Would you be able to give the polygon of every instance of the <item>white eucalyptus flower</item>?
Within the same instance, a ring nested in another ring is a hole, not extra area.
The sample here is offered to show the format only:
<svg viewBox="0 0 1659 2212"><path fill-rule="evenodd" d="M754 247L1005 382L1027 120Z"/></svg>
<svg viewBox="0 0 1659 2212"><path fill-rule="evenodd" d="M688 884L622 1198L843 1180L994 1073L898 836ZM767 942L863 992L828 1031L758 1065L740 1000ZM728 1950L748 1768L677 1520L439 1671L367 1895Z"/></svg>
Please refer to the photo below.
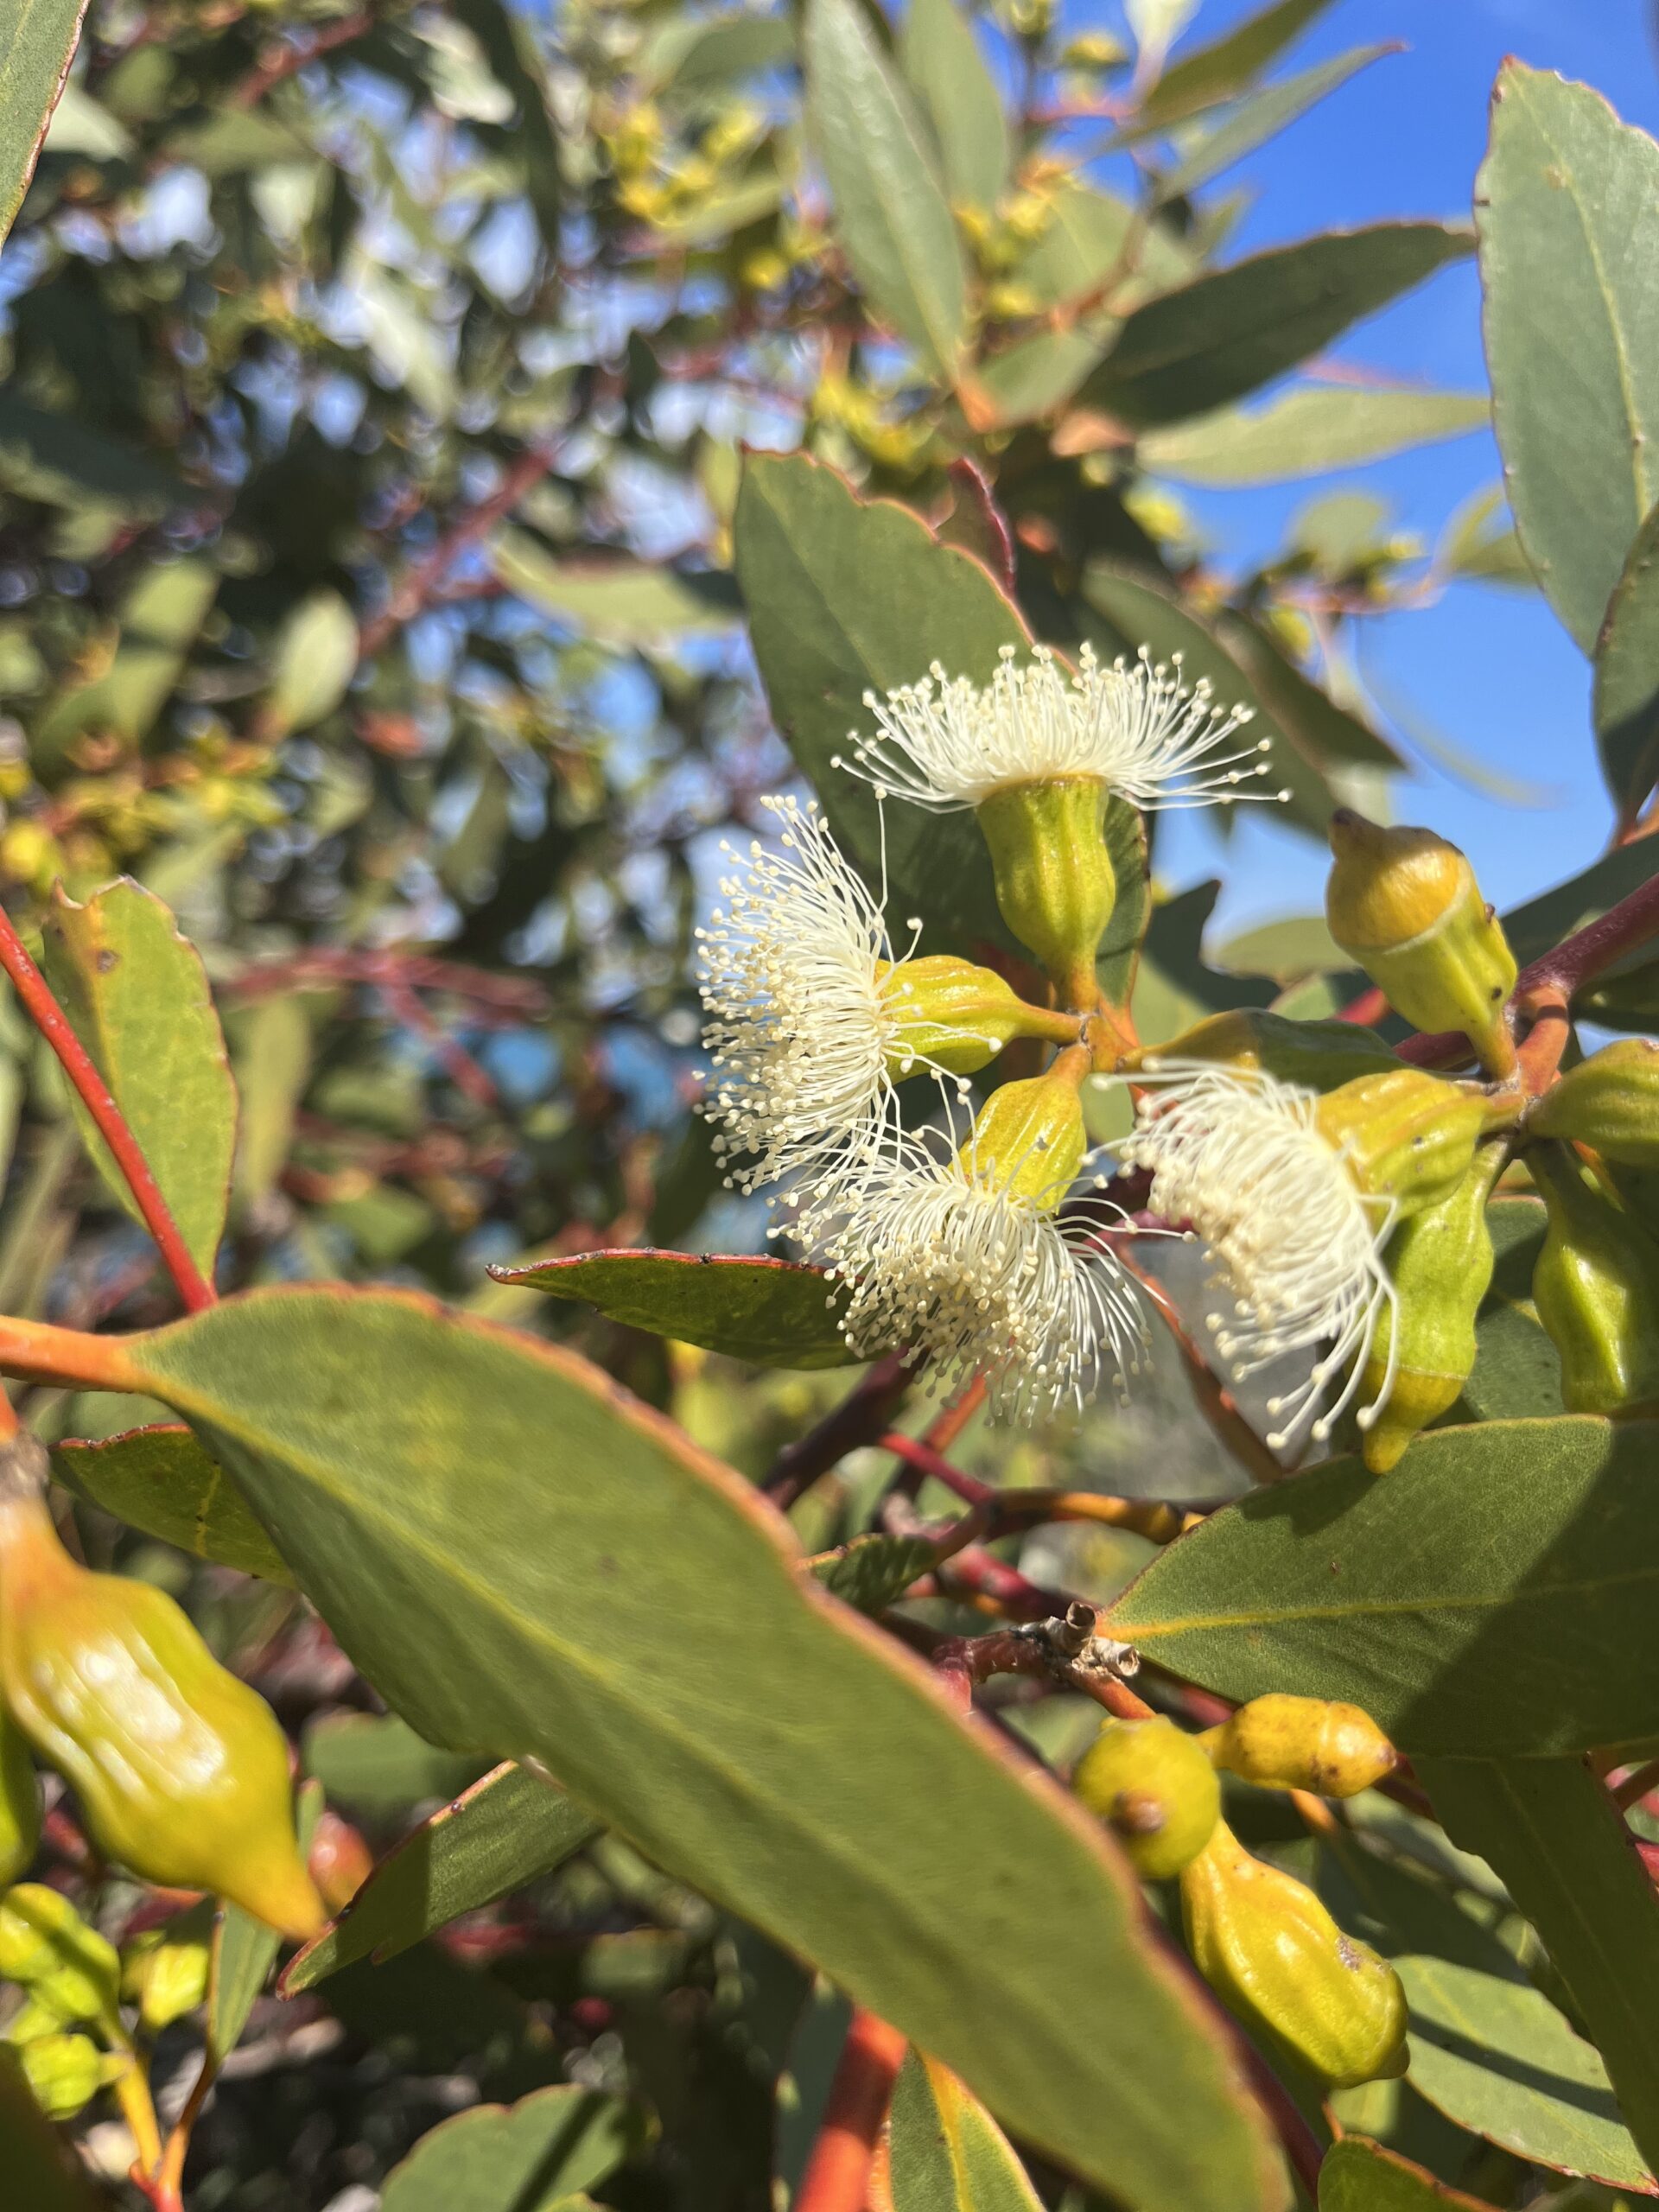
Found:
<svg viewBox="0 0 1659 2212"><path fill-rule="evenodd" d="M854 1166L835 1191L810 1208L794 1231L851 1294L842 1326L850 1348L862 1358L899 1347L928 1359L930 1384L948 1389L982 1376L993 1420L1032 1422L1084 1406L1109 1377L1122 1395L1125 1375L1137 1370L1147 1332L1134 1282L1099 1234L1105 1223L1086 1204L1061 1220L1052 1209L1065 1194L1017 1195L1007 1187L1020 1163L978 1168L970 1145L945 1155L912 1135Z"/></svg>
<svg viewBox="0 0 1659 2212"><path fill-rule="evenodd" d="M977 807L994 792L1012 785L1076 779L1095 779L1144 810L1225 804L1241 797L1287 797L1243 791L1239 787L1269 772L1267 745L1230 748L1230 741L1251 717L1251 709L1215 706L1207 678L1189 690L1182 683L1180 658L1155 665L1144 647L1135 663L1103 666L1086 645L1072 676L1045 646L1022 664L1008 645L988 687L950 676L936 662L928 679L866 700L880 733L868 739L849 732L854 754L836 763L887 794L938 811Z"/></svg>
<svg viewBox="0 0 1659 2212"><path fill-rule="evenodd" d="M1113 1147L1123 1162L1151 1172L1150 1208L1171 1224L1186 1224L1207 1246L1215 1263L1211 1286L1231 1296L1231 1313L1211 1318L1218 1350L1244 1376L1281 1357L1329 1345L1298 1389L1268 1404L1280 1426L1266 1440L1276 1450L1294 1443L1306 1427L1313 1440L1324 1440L1357 1390L1382 1313L1395 1294L1381 1255L1396 1218L1394 1205L1361 1192L1339 1151L1319 1130L1317 1094L1263 1074L1174 1061L1145 1070L1134 1079L1150 1087L1136 1130ZM1358 1415L1363 1427L1374 1422L1392 1387L1397 1330L1390 1330L1390 1363L1378 1396ZM1322 1411L1331 1382L1345 1371L1347 1379L1335 1402Z"/></svg>

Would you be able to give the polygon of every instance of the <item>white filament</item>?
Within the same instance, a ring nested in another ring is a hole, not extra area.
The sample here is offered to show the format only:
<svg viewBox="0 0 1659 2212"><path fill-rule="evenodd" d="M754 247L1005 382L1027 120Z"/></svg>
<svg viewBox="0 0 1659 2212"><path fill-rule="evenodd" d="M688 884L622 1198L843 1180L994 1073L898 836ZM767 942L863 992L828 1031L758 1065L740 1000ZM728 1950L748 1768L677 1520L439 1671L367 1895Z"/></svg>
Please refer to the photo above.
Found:
<svg viewBox="0 0 1659 2212"><path fill-rule="evenodd" d="M1207 1246L1215 1264L1211 1284L1231 1296L1232 1312L1211 1319L1218 1349L1243 1376L1285 1355L1329 1344L1305 1382L1287 1397L1269 1401L1268 1413L1282 1418L1267 1443L1279 1450L1295 1441L1306 1426L1313 1440L1323 1440L1357 1390L1382 1310L1395 1297L1381 1255L1395 1218L1393 1206L1364 1195L1352 1179L1343 1155L1318 1129L1316 1093L1261 1075L1173 1060L1135 1077L1152 1089L1134 1134L1114 1147L1122 1161L1152 1172L1151 1209L1172 1224L1187 1223ZM1397 1329L1389 1329L1389 1365L1378 1396L1358 1415L1363 1427L1374 1422L1392 1389ZM1347 1381L1335 1402L1321 1411L1332 1380L1346 1370Z"/></svg>
<svg viewBox="0 0 1659 2212"><path fill-rule="evenodd" d="M1237 787L1268 772L1268 744L1227 750L1231 737L1252 716L1250 709L1216 707L1207 678L1189 690L1182 683L1180 658L1155 665L1144 646L1135 662L1103 666L1086 645L1072 676L1041 645L1023 665L1007 645L988 687L950 676L938 662L923 682L865 699L880 734L868 739L849 732L853 758L836 756L836 764L892 796L938 810L977 806L993 792L1009 785L1073 778L1095 778L1144 810L1225 804L1241 797L1286 798L1287 793L1245 792Z"/></svg>

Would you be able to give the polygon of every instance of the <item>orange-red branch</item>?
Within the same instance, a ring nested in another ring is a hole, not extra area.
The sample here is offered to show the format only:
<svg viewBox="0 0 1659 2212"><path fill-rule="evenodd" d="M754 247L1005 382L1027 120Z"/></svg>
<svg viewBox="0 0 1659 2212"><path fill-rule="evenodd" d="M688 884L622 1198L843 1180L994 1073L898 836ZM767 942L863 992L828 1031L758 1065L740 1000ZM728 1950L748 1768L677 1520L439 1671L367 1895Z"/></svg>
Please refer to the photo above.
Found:
<svg viewBox="0 0 1659 2212"><path fill-rule="evenodd" d="M49 1044L114 1158L186 1307L194 1313L214 1303L216 1294L196 1265L138 1142L104 1080L23 944L9 916L0 907L0 963L35 1025Z"/></svg>
<svg viewBox="0 0 1659 2212"><path fill-rule="evenodd" d="M0 1372L26 1381L69 1388L142 1392L147 1387L123 1338L100 1336L0 1314Z"/></svg>
<svg viewBox="0 0 1659 2212"><path fill-rule="evenodd" d="M864 2212L874 2154L906 2046L904 2035L872 2014L859 2010L854 2013L830 2091L822 2123L794 2201L795 2212Z"/></svg>

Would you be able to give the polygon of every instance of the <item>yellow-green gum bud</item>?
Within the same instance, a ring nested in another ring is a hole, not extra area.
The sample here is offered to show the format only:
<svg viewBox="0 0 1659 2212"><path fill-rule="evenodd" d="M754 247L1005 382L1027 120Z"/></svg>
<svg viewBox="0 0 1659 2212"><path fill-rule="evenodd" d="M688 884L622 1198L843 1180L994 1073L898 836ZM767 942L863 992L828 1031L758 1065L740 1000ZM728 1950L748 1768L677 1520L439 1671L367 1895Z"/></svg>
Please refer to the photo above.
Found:
<svg viewBox="0 0 1659 2212"><path fill-rule="evenodd" d="M1362 1395L1374 1402L1383 1388L1398 1332L1391 1388L1374 1422L1362 1434L1363 1464L1374 1473L1387 1472L1403 1456L1415 1435L1453 1406L1474 1367L1478 1351L1476 1317L1491 1281L1495 1254L1487 1219L1487 1203L1506 1147L1496 1142L1485 1147L1451 1195L1404 1221L1390 1239L1383 1260L1395 1287L1395 1305L1383 1308L1363 1377Z"/></svg>
<svg viewBox="0 0 1659 2212"><path fill-rule="evenodd" d="M1632 1216L1621 1211L1587 1182L1573 1157L1556 1145L1540 1145L1527 1158L1548 1208L1548 1225L1534 1271L1533 1293L1538 1316L1561 1357L1561 1397L1569 1413L1609 1414L1623 1407L1659 1401L1659 1242Z"/></svg>
<svg viewBox="0 0 1659 2212"><path fill-rule="evenodd" d="M0 1896L0 1978L17 1983L61 2023L92 2022L118 2028L119 1961L112 1945L84 1921L67 1897L41 1884L21 1884Z"/></svg>
<svg viewBox="0 0 1659 2212"><path fill-rule="evenodd" d="M1179 1873L1208 1842L1219 1815L1220 1795L1216 1772L1198 1741L1164 1716L1142 1720L1109 1719L1077 1765L1071 1788L1084 1807L1111 1828L1137 1872L1147 1879L1168 1878Z"/></svg>
<svg viewBox="0 0 1659 2212"><path fill-rule="evenodd" d="M1586 1142L1611 1163L1642 1170L1659 1168L1659 1044L1633 1037L1605 1046L1571 1070L1540 1096L1527 1116L1526 1126L1529 1135Z"/></svg>
<svg viewBox="0 0 1659 2212"><path fill-rule="evenodd" d="M1467 857L1430 830L1381 827L1344 808L1332 817L1329 834L1335 861L1327 886L1326 915L1333 937L1361 964L1398 1012L1421 1031L1461 1030L1488 1068L1503 1074L1514 1065L1514 1048L1503 1013L1518 972L1501 924L1483 898Z"/></svg>
<svg viewBox="0 0 1659 2212"><path fill-rule="evenodd" d="M955 1076L969 1076L985 1068L1015 1036L1064 1033L1062 1019L1027 1006L1006 980L991 969L947 954L912 959L887 970L882 1005L895 1027L887 1058L889 1074L898 1080L925 1066Z"/></svg>
<svg viewBox="0 0 1659 2212"><path fill-rule="evenodd" d="M1117 882L1103 834L1108 788L1096 778L1005 785L982 801L976 812L991 855L998 906L1011 932L1038 958L1069 1002L1081 1009L1095 1002L1093 979L1097 947L1115 909Z"/></svg>
<svg viewBox="0 0 1659 2212"><path fill-rule="evenodd" d="M1189 1947L1200 1970L1224 2002L1247 2024L1264 2028L1309 2071L1333 2088L1400 2075L1407 2066L1407 2009L1403 1989L1392 1967L1365 1945L1342 1932L1319 1898L1305 1885L1245 1852L1225 1824L1218 1822L1210 1843L1180 1875L1183 1915Z"/></svg>
<svg viewBox="0 0 1659 2212"><path fill-rule="evenodd" d="M1393 1201L1402 1217L1435 1205L1451 1194L1470 1168L1487 1116L1486 1101L1478 1090L1440 1078L1424 1071L1396 1064L1390 1069L1360 1077L1325 1096L1316 1110L1317 1124L1325 1141L1343 1153L1357 1185L1370 1197Z"/></svg>
<svg viewBox="0 0 1659 2212"><path fill-rule="evenodd" d="M127 1579L87 1572L65 1554L39 1494L18 1472L18 1446L0 1469L0 1692L36 1751L74 1788L89 1831L103 1853L156 1885L216 1892L296 1941L317 1933L326 1916L296 1841L286 1739L264 1700L217 1663L187 1616L165 1592Z"/></svg>
<svg viewBox="0 0 1659 2212"><path fill-rule="evenodd" d="M1348 1798L1376 1785L1397 1764L1397 1752L1368 1714L1353 1704L1282 1694L1270 1694L1244 1703L1228 1720L1196 1739L1217 1766L1260 1787L1303 1790L1330 1797Z"/></svg>
<svg viewBox="0 0 1659 2212"><path fill-rule="evenodd" d="M97 2093L130 2063L124 2057L105 2056L88 2037L76 2033L57 2033L33 2038L19 2047L19 2057L31 2092L48 2119L61 2123L78 2116Z"/></svg>
<svg viewBox="0 0 1659 2212"><path fill-rule="evenodd" d="M3 1706L0 1704L0 1887L17 1880L30 1865L38 1847L41 1827L39 1788L27 1739Z"/></svg>
<svg viewBox="0 0 1659 2212"><path fill-rule="evenodd" d="M204 1911L200 1907L162 1928L143 1932L127 1945L121 1955L121 1996L138 2005L141 2025L148 2035L155 2036L205 2001L209 1978L214 1911L210 1904Z"/></svg>
<svg viewBox="0 0 1659 2212"><path fill-rule="evenodd" d="M1125 1074L1182 1059L1224 1065L1249 1072L1264 1072L1274 1079L1324 1092L1369 1073L1397 1068L1400 1064L1384 1040L1363 1027L1335 1020L1300 1021L1267 1012L1246 1009L1211 1015L1173 1039L1133 1053L1122 1064Z"/></svg>
<svg viewBox="0 0 1659 2212"><path fill-rule="evenodd" d="M1042 1077L1004 1084L991 1094L959 1156L976 1179L1051 1211L1058 1207L1077 1175L1088 1147L1078 1085L1089 1063L1085 1048L1061 1054Z"/></svg>

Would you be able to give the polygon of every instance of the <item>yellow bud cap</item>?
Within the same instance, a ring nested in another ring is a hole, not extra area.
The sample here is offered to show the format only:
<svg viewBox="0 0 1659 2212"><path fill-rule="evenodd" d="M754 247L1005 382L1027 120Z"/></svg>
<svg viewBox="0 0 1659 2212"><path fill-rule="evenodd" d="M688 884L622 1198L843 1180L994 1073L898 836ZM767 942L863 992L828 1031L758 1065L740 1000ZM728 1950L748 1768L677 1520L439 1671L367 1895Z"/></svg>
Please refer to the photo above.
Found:
<svg viewBox="0 0 1659 2212"><path fill-rule="evenodd" d="M165 1592L127 1579L87 1572L64 1552L35 1484L41 1447L25 1435L0 1456L0 1694L39 1754L73 1787L89 1831L104 1853L156 1885L216 1892L296 1941L317 1933L326 1916L295 1839L287 1741L265 1702L217 1662L183 1611Z"/></svg>
<svg viewBox="0 0 1659 2212"><path fill-rule="evenodd" d="M1357 1705L1285 1694L1269 1694L1243 1704L1230 1719L1197 1740L1217 1766L1258 1786L1304 1791L1344 1799L1374 1786L1397 1765L1398 1754L1376 1723Z"/></svg>
<svg viewBox="0 0 1659 2212"><path fill-rule="evenodd" d="M1081 1011L1097 1002L1095 965L1099 944L1115 909L1117 888L1115 870L1103 837L1108 786L1097 778L1077 777L1051 781L1009 783L991 792L976 806L976 817L990 853L998 906L1011 932L1040 961L1068 1005Z"/></svg>
<svg viewBox="0 0 1659 2212"><path fill-rule="evenodd" d="M1532 1289L1538 1316L1560 1357L1562 1400L1570 1413L1607 1414L1632 1405L1659 1404L1659 1243L1641 1222L1614 1205L1586 1180L1573 1156L1557 1145L1540 1145L1529 1151L1527 1160L1548 1208L1546 1232L1535 1267Z"/></svg>
<svg viewBox="0 0 1659 2212"><path fill-rule="evenodd" d="M1052 1211L1058 1207L1077 1175L1089 1147L1078 1086L1090 1064L1087 1048L1077 1047L1059 1055L1044 1076L1001 1084L990 1096L958 1157L973 1179Z"/></svg>
<svg viewBox="0 0 1659 2212"><path fill-rule="evenodd" d="M1167 1878L1179 1873L1208 1842L1220 1815L1220 1792L1215 1771L1198 1740L1162 1715L1144 1720L1109 1719L1076 1767L1071 1787L1082 1803L1112 1830L1138 1872L1148 1879Z"/></svg>
<svg viewBox="0 0 1659 2212"><path fill-rule="evenodd" d="M1659 1166L1659 1045L1643 1038L1629 1038L1606 1046L1573 1068L1538 1098L1526 1117L1528 1134L1585 1143L1617 1165L1647 1171Z"/></svg>
<svg viewBox="0 0 1659 2212"><path fill-rule="evenodd" d="M1357 1187L1371 1198L1392 1202L1402 1217L1437 1204L1450 1195L1468 1172L1486 1122L1487 1104L1479 1090L1396 1062L1389 1069L1356 1078L1322 1097L1314 1115L1325 1141L1341 1154Z"/></svg>
<svg viewBox="0 0 1659 2212"><path fill-rule="evenodd" d="M1370 952L1393 950L1433 929L1474 880L1469 862L1459 849L1428 829L1381 826L1347 809L1338 809L1332 816L1327 832L1334 859L1326 889L1326 918L1332 931L1343 949L1363 961Z"/></svg>
<svg viewBox="0 0 1659 2212"><path fill-rule="evenodd" d="M1266 2030L1306 2069L1334 2088L1395 2076L1406 2070L1408 2014L1403 1989L1394 1969L1366 1945L1344 1934L1316 1895L1300 1881L1245 1852L1225 1823L1218 1823L1211 1840L1180 1876L1184 1922L1190 1949L1199 1969L1226 2005L1248 2024Z"/></svg>

